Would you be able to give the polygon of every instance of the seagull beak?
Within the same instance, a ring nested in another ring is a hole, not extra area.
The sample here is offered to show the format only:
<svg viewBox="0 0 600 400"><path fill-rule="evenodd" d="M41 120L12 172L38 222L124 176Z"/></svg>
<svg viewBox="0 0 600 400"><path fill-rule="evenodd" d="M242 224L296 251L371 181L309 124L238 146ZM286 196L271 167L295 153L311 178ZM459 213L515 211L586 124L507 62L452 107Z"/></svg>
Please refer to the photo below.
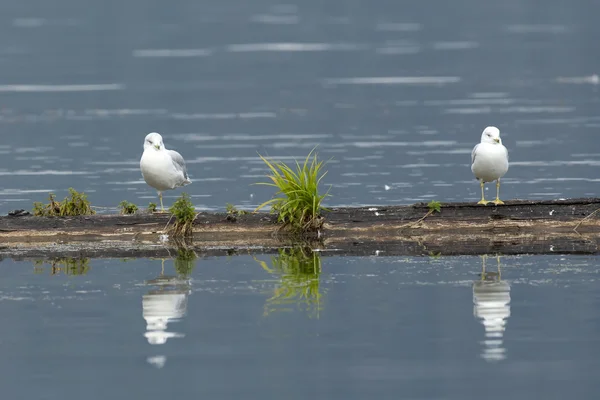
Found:
<svg viewBox="0 0 600 400"><path fill-rule="evenodd" d="M154 147L158 150L160 150L160 144L155 144Z"/></svg>
<svg viewBox="0 0 600 400"><path fill-rule="evenodd" d="M500 143L500 139L498 138L494 138L494 140L496 143Z"/></svg>

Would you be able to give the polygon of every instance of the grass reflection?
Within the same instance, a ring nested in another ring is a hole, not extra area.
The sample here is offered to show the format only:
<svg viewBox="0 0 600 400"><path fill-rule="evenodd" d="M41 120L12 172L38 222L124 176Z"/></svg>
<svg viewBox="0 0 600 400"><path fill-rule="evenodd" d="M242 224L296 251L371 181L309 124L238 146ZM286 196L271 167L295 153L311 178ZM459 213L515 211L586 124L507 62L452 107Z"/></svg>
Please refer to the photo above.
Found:
<svg viewBox="0 0 600 400"><path fill-rule="evenodd" d="M44 259L36 260L33 262L34 266L34 273L44 273L45 269L44 264L50 265L50 275L56 275L62 272L64 275L86 275L90 269L90 258L83 258L61 257L62 258Z"/></svg>
<svg viewBox="0 0 600 400"><path fill-rule="evenodd" d="M320 287L321 261L320 255L309 248L289 248L278 250L278 255L271 257L270 267L265 261L255 259L266 272L277 278L277 284L272 295L266 302L264 309L264 317L278 311L291 311L294 305L311 317L319 318L322 308L322 297L324 293Z"/></svg>
<svg viewBox="0 0 600 400"><path fill-rule="evenodd" d="M177 255L174 260L174 268L179 275L183 277L186 277L190 275L195 267L197 256L194 250L185 248L179 248L177 251Z"/></svg>

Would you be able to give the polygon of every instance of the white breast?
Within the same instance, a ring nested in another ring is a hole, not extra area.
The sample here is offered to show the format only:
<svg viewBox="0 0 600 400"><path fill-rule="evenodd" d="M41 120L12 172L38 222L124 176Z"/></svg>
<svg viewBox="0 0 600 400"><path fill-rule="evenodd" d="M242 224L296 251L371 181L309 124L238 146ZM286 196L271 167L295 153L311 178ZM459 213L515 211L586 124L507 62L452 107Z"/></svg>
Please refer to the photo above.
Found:
<svg viewBox="0 0 600 400"><path fill-rule="evenodd" d="M148 148L143 154L140 163L140 167L142 175L147 184L157 190L162 191L179 187L185 179L182 172L177 170L167 152L163 150L157 151L152 148Z"/></svg>
<svg viewBox="0 0 600 400"><path fill-rule="evenodd" d="M499 145L486 143L480 143L477 148L474 162L471 167L472 171L476 178L481 179L485 182L491 182L496 180L505 175L509 168L507 153L505 148L503 145Z"/></svg>

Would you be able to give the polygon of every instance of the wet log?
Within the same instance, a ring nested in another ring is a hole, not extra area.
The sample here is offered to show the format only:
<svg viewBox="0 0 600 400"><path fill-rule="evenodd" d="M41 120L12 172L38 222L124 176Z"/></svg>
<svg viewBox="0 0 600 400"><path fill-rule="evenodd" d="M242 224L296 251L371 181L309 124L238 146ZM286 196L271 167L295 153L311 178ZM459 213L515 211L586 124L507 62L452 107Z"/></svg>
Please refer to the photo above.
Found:
<svg viewBox="0 0 600 400"><path fill-rule="evenodd" d="M600 219L593 213L600 208L600 198L582 198L558 200L514 200L498 206L491 204L484 206L471 203L442 203L441 212L428 215L429 207L424 203L402 206L381 206L346 208L334 208L324 214L326 222L322 231L299 239L279 229L275 216L265 213L253 213L235 216L224 213L201 212L193 223L193 236L183 241L165 236L165 230L171 218L169 214L103 215L69 217L0 216L0 257L66 256L99 257L171 257L174 249L182 245L196 249L202 254L223 255L233 252L270 252L281 246L303 245L321 249L324 255L379 255L384 256L417 255L500 254L597 254L600 235Z"/></svg>

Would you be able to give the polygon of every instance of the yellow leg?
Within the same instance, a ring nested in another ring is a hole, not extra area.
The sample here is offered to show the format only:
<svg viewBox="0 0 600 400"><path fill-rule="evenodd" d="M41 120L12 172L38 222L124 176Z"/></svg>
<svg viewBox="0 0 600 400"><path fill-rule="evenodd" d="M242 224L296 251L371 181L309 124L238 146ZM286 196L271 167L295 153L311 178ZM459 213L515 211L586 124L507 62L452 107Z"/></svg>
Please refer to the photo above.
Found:
<svg viewBox="0 0 600 400"><path fill-rule="evenodd" d="M162 192L159 191L158 193L160 202L161 210L161 212L165 212L163 204L162 196Z"/></svg>
<svg viewBox="0 0 600 400"><path fill-rule="evenodd" d="M476 204L480 204L485 205L489 203L489 202L485 200L484 195L484 184L483 180L480 180L481 192L482 197L480 201Z"/></svg>
<svg viewBox="0 0 600 400"><path fill-rule="evenodd" d="M499 199L499 192L500 184L500 180L498 179L496 183L497 193L496 199L492 202L497 205L501 205L505 203Z"/></svg>

